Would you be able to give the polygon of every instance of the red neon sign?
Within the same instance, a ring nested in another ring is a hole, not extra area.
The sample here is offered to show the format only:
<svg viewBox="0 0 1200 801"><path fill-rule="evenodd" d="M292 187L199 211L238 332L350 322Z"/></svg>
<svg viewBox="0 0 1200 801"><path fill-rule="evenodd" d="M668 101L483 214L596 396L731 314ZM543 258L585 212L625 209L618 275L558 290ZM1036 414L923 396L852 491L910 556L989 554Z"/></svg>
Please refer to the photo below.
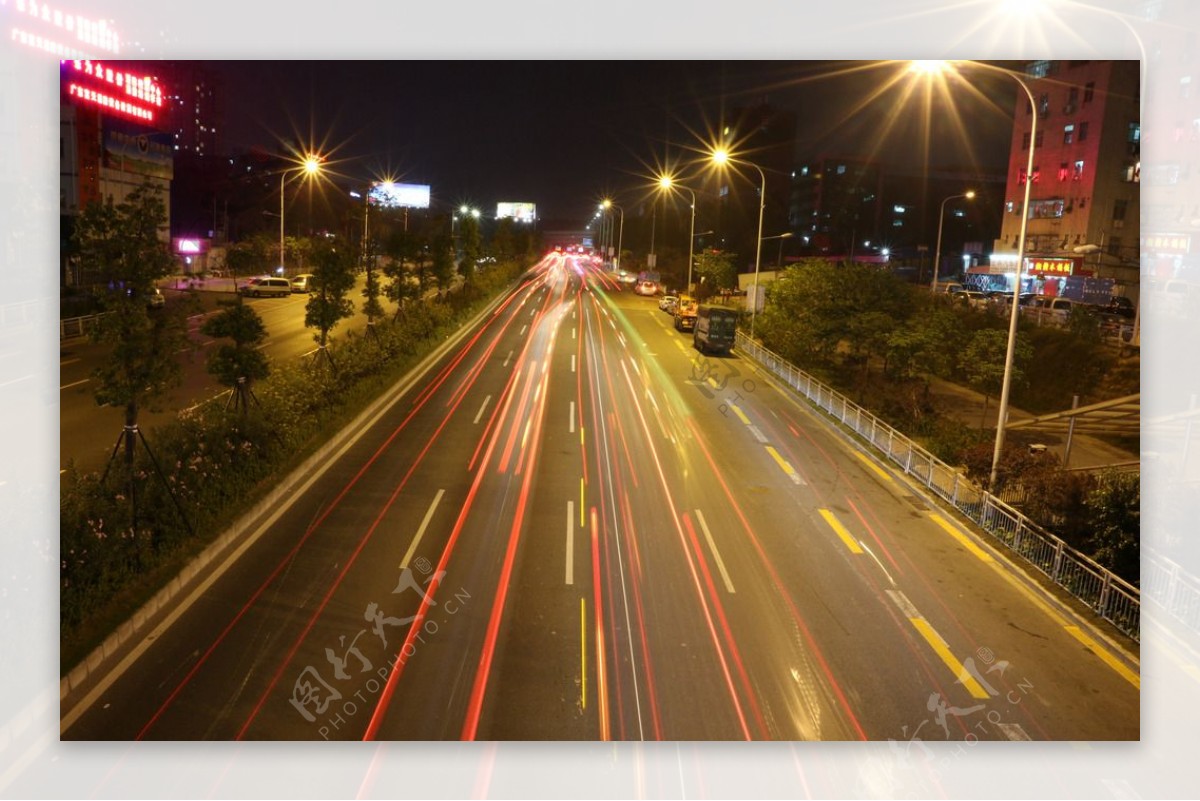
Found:
<svg viewBox="0 0 1200 801"><path fill-rule="evenodd" d="M70 83L68 90L69 95L83 101L133 118L149 122L154 120L154 112L131 103L101 92L87 88L75 83Z"/></svg>

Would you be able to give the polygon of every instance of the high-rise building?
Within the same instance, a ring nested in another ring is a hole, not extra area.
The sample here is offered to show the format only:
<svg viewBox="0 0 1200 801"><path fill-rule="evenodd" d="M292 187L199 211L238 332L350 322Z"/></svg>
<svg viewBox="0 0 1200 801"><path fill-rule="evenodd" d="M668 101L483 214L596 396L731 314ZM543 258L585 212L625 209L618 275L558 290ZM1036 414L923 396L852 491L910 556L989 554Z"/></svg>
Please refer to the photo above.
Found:
<svg viewBox="0 0 1200 801"><path fill-rule="evenodd" d="M174 158L168 137L161 132L164 93L162 85L152 76L131 63L86 60L61 61L60 142L60 218L64 241L61 278L63 284L87 283L86 266L73 261L69 245L74 222L81 209L91 202L121 203L134 190L146 183L160 192L168 220L171 214L170 192L174 171ZM170 236L167 227L160 232L164 241Z"/></svg>
<svg viewBox="0 0 1200 801"><path fill-rule="evenodd" d="M1030 287L1053 295L1066 275L1098 275L1116 280L1118 293L1136 295L1138 283L1140 148L1141 129L1138 62L1130 61L1053 61L1027 63L1022 78L1034 97L1032 106L1026 93L1018 90L1000 238L995 242L992 259L993 269L1015 266L1026 180L1030 182L1024 270ZM1032 173L1027 175L1029 148L1034 152Z"/></svg>
<svg viewBox="0 0 1200 801"><path fill-rule="evenodd" d="M881 220L883 197L882 171L879 164L866 160L825 154L795 167L791 179L792 194L789 215L789 225L799 240L798 246L801 251L817 255L849 256L869 247L861 244L877 239Z"/></svg>

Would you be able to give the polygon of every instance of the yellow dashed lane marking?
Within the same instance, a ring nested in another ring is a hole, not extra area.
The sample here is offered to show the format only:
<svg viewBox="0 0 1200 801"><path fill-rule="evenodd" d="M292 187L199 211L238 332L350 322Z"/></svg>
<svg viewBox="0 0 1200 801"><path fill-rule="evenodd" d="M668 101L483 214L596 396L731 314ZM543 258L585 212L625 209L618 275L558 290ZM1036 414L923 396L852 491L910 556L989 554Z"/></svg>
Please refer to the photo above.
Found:
<svg viewBox="0 0 1200 801"><path fill-rule="evenodd" d="M930 519L952 536L964 547L982 561L986 563L990 563L994 561L993 557L977 545L968 537L952 525L938 514L930 514Z"/></svg>
<svg viewBox="0 0 1200 801"><path fill-rule="evenodd" d="M854 453L866 466L883 479L889 482L894 482L891 476L881 468L872 460L866 455L859 451L855 450Z"/></svg>
<svg viewBox="0 0 1200 801"><path fill-rule="evenodd" d="M818 509L819 513L826 522L835 532L851 552L857 554L863 553L863 549L847 530L833 514L832 512L826 509Z"/></svg>
<svg viewBox="0 0 1200 801"><path fill-rule="evenodd" d="M1140 677L1121 662L1101 647L1078 627L1073 625L1067 625L1065 629L1095 655L1103 661L1123 678L1132 684L1135 688L1140 689Z"/></svg>
<svg viewBox="0 0 1200 801"><path fill-rule="evenodd" d="M741 421L746 425L750 425L750 421L747 417L737 405L733 404L729 404L730 407Z"/></svg>
<svg viewBox="0 0 1200 801"><path fill-rule="evenodd" d="M950 651L946 643L923 617L912 617L911 623L973 697L979 699L989 699L989 694L964 667Z"/></svg>

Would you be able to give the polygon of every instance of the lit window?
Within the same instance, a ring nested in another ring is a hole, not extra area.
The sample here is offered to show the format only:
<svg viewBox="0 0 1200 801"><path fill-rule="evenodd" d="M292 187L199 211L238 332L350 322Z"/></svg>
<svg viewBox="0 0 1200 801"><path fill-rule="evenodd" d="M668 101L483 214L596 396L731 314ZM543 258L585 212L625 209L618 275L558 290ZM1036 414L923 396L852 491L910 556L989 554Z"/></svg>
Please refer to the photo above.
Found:
<svg viewBox="0 0 1200 801"><path fill-rule="evenodd" d="M902 227L904 223L905 222L901 219L897 219L893 220L893 227Z"/></svg>
<svg viewBox="0 0 1200 801"><path fill-rule="evenodd" d="M1140 123L1136 122L1131 122L1128 126L1128 132L1127 141L1135 143L1140 142Z"/></svg>
<svg viewBox="0 0 1200 801"><path fill-rule="evenodd" d="M1075 128L1074 124L1069 124L1064 126L1063 131L1063 144L1068 145L1073 143L1074 139L1074 134Z"/></svg>
<svg viewBox="0 0 1200 801"><path fill-rule="evenodd" d="M840 175L840 174L844 174L846 170L846 167L843 163L837 166L836 173Z"/></svg>
<svg viewBox="0 0 1200 801"><path fill-rule="evenodd" d="M1073 179L1075 181L1079 181L1082 179L1084 168L1084 160L1078 160L1074 162Z"/></svg>
<svg viewBox="0 0 1200 801"><path fill-rule="evenodd" d="M906 207L902 205L894 205L893 210L897 213L901 213L901 214L906 212Z"/></svg>
<svg viewBox="0 0 1200 801"><path fill-rule="evenodd" d="M1062 162L1058 171L1058 180L1061 182L1065 182L1070 176L1069 164L1066 162Z"/></svg>
<svg viewBox="0 0 1200 801"><path fill-rule="evenodd" d="M1014 213L1014 201L1006 201L1005 207L1006 213Z"/></svg>

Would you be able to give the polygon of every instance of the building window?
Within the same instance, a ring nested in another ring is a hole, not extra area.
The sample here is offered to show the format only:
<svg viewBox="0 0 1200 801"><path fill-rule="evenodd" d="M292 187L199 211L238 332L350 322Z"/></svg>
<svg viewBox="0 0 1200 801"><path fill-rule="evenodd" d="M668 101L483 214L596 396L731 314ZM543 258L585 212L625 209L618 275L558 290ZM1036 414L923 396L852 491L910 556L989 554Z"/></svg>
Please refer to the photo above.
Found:
<svg viewBox="0 0 1200 801"><path fill-rule="evenodd" d="M846 165L841 164L836 167L836 173L840 175L846 173Z"/></svg>
<svg viewBox="0 0 1200 801"><path fill-rule="evenodd" d="M1140 162L1127 165L1124 174L1124 180L1127 182L1140 182Z"/></svg>
<svg viewBox="0 0 1200 801"><path fill-rule="evenodd" d="M1136 122L1130 122L1128 126L1128 132L1127 141L1133 143L1140 143L1140 123Z"/></svg>
<svg viewBox="0 0 1200 801"><path fill-rule="evenodd" d="M1086 120L1079 123L1078 134L1078 141L1082 142L1087 139L1089 124Z"/></svg>
<svg viewBox="0 0 1200 801"><path fill-rule="evenodd" d="M1122 246L1122 239L1118 236L1111 236L1106 244L1107 246L1108 255L1115 257L1118 257Z"/></svg>
<svg viewBox="0 0 1200 801"><path fill-rule="evenodd" d="M1025 168L1020 168L1018 178L1018 185L1024 185L1025 183L1027 174ZM1040 167L1035 166L1032 173L1032 183L1039 183L1040 177Z"/></svg>
<svg viewBox="0 0 1200 801"><path fill-rule="evenodd" d="M1044 130L1039 130L1035 138L1035 148L1042 146L1043 142L1044 134Z"/></svg>
<svg viewBox="0 0 1200 801"><path fill-rule="evenodd" d="M1078 103L1079 91L1078 87L1070 87L1068 94L1068 104L1073 110L1077 103Z"/></svg>
<svg viewBox="0 0 1200 801"><path fill-rule="evenodd" d="M1028 150L1030 143L1030 132L1025 132L1022 137L1022 143L1021 150Z"/></svg>
<svg viewBox="0 0 1200 801"><path fill-rule="evenodd" d="M1052 66L1050 61L1037 61L1029 64L1026 73L1032 77L1039 78L1045 77L1053 72Z"/></svg>
<svg viewBox="0 0 1200 801"><path fill-rule="evenodd" d="M1116 199L1113 204L1112 219L1112 227L1116 228L1123 227L1129 202L1125 199Z"/></svg>
<svg viewBox="0 0 1200 801"><path fill-rule="evenodd" d="M1073 144L1074 138L1075 124L1069 124L1064 126L1063 131L1063 144L1068 145Z"/></svg>
<svg viewBox="0 0 1200 801"><path fill-rule="evenodd" d="M1064 204L1064 200L1060 198L1058 199L1051 199L1031 201L1029 208L1029 219L1050 218L1059 218L1063 216Z"/></svg>
<svg viewBox="0 0 1200 801"><path fill-rule="evenodd" d="M904 223L905 222L901 219L894 219L893 222L893 227L902 227Z"/></svg>
<svg viewBox="0 0 1200 801"><path fill-rule="evenodd" d="M1082 103L1090 103L1094 98L1095 81L1090 81L1085 84Z"/></svg>
<svg viewBox="0 0 1200 801"><path fill-rule="evenodd" d="M1039 116L1044 117L1048 116L1050 103L1049 96L1048 94L1042 94L1039 99L1038 108Z"/></svg>
<svg viewBox="0 0 1200 801"><path fill-rule="evenodd" d="M1005 211L1010 214L1014 213L1014 201L1008 200L1005 205Z"/></svg>
<svg viewBox="0 0 1200 801"><path fill-rule="evenodd" d="M1084 168L1084 160L1078 160L1074 162L1074 166L1072 179L1075 181L1081 181L1082 179Z"/></svg>
<svg viewBox="0 0 1200 801"><path fill-rule="evenodd" d="M901 214L907 212L907 207L903 205L893 205L893 212Z"/></svg>
<svg viewBox="0 0 1200 801"><path fill-rule="evenodd" d="M1065 182L1070 176L1069 164L1066 162L1061 162L1058 172L1058 180L1061 182Z"/></svg>

